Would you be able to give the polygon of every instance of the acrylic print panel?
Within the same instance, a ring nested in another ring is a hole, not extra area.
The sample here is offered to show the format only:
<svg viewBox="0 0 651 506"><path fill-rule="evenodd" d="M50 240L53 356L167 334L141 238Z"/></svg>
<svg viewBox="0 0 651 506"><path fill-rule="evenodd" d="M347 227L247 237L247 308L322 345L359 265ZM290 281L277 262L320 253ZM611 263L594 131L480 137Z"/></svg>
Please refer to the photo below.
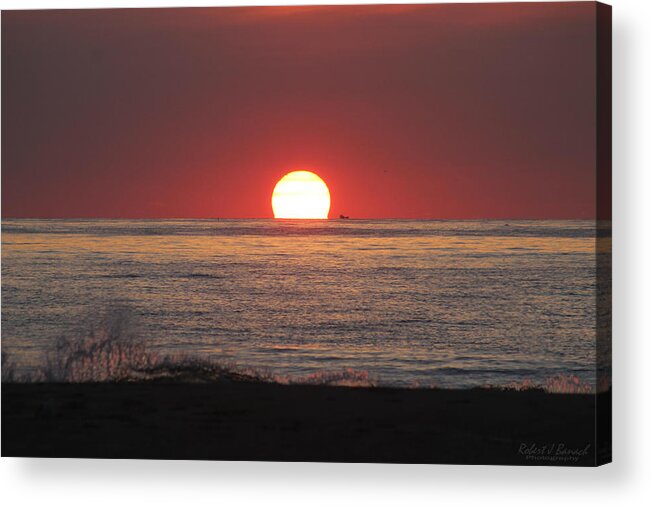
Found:
<svg viewBox="0 0 651 506"><path fill-rule="evenodd" d="M97 10L4 11L2 17L2 448L4 456L494 464L592 466L610 461L610 6L591 2Z"/></svg>

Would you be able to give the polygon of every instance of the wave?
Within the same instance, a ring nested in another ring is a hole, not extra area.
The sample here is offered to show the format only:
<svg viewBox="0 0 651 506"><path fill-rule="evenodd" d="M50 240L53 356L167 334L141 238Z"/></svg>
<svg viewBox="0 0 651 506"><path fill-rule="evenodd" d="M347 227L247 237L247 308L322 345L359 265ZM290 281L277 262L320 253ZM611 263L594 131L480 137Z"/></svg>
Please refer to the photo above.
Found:
<svg viewBox="0 0 651 506"><path fill-rule="evenodd" d="M97 318L84 333L71 337L62 337L56 340L43 365L31 374L19 374L11 356L2 350L2 382L97 383L134 382L158 382L162 381L183 383L258 382L286 385L310 385L360 387L387 387L380 378L374 377L367 371L350 368L320 370L303 374L283 375L264 368L243 366L233 363L187 354L163 355L148 348L133 323L133 315L128 308L116 308ZM558 373L541 382L526 379L501 385L482 385L477 387L513 390L538 390L550 393L571 393L584 394L610 390L610 376L600 375L596 389L575 375ZM437 388L436 383L421 380L412 382L407 388ZM468 374L468 370L447 367L445 373Z"/></svg>

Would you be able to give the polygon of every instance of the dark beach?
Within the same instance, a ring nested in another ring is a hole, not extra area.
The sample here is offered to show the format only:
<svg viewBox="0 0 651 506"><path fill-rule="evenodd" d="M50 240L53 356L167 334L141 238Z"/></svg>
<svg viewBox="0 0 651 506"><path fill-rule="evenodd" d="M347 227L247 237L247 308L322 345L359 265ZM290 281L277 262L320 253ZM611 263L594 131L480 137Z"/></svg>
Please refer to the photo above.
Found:
<svg viewBox="0 0 651 506"><path fill-rule="evenodd" d="M591 466L610 461L610 447L595 440L609 441L611 394L551 394L540 391L508 391L493 389L464 390L359 388L239 382L207 383L143 382L137 383L53 384L2 383L2 456L43 457L295 461L544 465ZM599 434L594 433L597 414L599 418Z"/></svg>

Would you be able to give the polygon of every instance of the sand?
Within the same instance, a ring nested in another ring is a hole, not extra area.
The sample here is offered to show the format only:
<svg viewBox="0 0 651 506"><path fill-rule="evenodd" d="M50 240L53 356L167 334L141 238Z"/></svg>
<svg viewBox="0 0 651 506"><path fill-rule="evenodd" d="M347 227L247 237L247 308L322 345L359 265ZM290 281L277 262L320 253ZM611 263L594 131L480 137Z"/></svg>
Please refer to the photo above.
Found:
<svg viewBox="0 0 651 506"><path fill-rule="evenodd" d="M610 461L610 395L549 394L539 391L520 392L485 389L459 390L424 390L288 385L245 382L198 384L148 382L108 384L32 384L8 383L2 385L2 456L164 459L183 459L484 464L592 466ZM595 429L596 405L599 409L599 433Z"/></svg>

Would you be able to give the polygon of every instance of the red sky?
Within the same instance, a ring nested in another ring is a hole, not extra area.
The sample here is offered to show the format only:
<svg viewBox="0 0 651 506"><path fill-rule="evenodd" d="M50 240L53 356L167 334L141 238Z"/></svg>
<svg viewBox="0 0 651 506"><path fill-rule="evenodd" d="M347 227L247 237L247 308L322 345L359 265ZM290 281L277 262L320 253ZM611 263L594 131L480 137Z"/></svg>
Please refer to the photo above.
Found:
<svg viewBox="0 0 651 506"><path fill-rule="evenodd" d="M276 180L291 170L313 170L327 182L332 194L331 217L342 213L358 218L593 218L595 210L595 3L549 3L541 4L470 4L415 6L240 8L2 12L2 217L272 217L270 198Z"/></svg>

